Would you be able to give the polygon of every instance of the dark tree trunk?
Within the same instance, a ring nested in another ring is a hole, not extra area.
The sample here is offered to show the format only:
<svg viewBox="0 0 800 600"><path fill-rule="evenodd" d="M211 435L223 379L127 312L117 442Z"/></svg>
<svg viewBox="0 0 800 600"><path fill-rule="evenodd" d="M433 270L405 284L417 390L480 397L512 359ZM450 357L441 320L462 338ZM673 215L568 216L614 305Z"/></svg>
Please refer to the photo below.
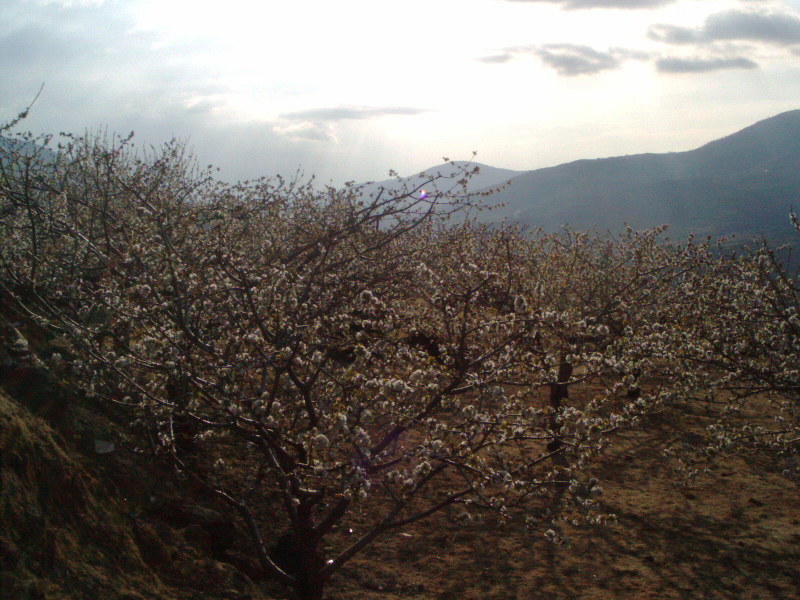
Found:
<svg viewBox="0 0 800 600"><path fill-rule="evenodd" d="M562 443L558 436L558 430L561 428L557 421L557 410L560 408L562 400L569 398L568 385L573 372L573 366L568 362L563 359L559 366L557 382L550 385L550 404L552 411L550 421L551 430L554 432L554 438L548 443L547 448L550 452L557 450L561 447Z"/></svg>
<svg viewBox="0 0 800 600"><path fill-rule="evenodd" d="M288 532L279 538L278 542L272 551L273 559L283 570L295 578L294 590L299 600L323 600L323 590L326 579L320 575L325 563L318 550L316 537L308 530L305 535L299 535L294 532Z"/></svg>
<svg viewBox="0 0 800 600"><path fill-rule="evenodd" d="M323 595L324 583L318 575L314 574L308 574L308 576L297 574L297 583L295 587L295 592L300 600L323 600Z"/></svg>

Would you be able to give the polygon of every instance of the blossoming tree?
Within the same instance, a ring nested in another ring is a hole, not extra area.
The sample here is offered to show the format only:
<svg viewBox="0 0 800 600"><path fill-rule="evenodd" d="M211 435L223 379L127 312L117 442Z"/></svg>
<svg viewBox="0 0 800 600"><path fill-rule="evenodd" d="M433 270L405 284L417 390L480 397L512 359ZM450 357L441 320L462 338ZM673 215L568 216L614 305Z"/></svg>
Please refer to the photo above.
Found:
<svg viewBox="0 0 800 600"><path fill-rule="evenodd" d="M457 215L474 202L465 192L469 168L438 180L441 191L424 195L415 187L365 198L355 188L331 189L279 179L225 185L194 169L178 143L144 158L131 151L129 140L70 139L52 155L25 144L6 152L0 163L0 278L5 305L70 341L68 352L50 363L87 392L126 407L134 421L130 436L209 490L240 517L263 572L293 588L302 600L320 600L329 577L372 542L448 507L463 506L466 514L491 510L501 518L545 524L561 513L602 522L590 463L614 433L675 396L680 385L642 385L661 369L676 338L664 335L666 308L687 291L683 282L711 259L692 245L679 249L659 243L658 231L612 239L575 234L529 237L510 227L483 228ZM591 380L595 390L570 398L569 390Z"/></svg>

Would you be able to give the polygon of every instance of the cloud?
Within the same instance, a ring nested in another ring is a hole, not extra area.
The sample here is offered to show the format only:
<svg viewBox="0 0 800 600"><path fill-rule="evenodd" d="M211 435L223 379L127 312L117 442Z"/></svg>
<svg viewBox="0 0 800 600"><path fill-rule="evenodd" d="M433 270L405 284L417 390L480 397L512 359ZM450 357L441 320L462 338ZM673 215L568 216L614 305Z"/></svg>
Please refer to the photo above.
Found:
<svg viewBox="0 0 800 600"><path fill-rule="evenodd" d="M279 118L290 120L317 121L332 122L346 120L357 120L396 115L417 115L428 111L424 109L412 107L334 107L313 109L283 113Z"/></svg>
<svg viewBox="0 0 800 600"><path fill-rule="evenodd" d="M757 41L781 45L800 43L800 19L797 15L783 12L761 12L732 10L710 15L701 28L692 28L661 24L651 26L648 31L648 36L654 40L670 44L687 44L691 43L702 44L726 40L742 40Z"/></svg>
<svg viewBox="0 0 800 600"><path fill-rule="evenodd" d="M553 68L561 75L572 76L597 73L604 70L615 69L620 66L620 62L613 54L606 52L601 52L587 46L571 44L547 44L537 49L537 54L544 64Z"/></svg>
<svg viewBox="0 0 800 600"><path fill-rule="evenodd" d="M623 62L630 59L641 60L649 58L648 53L622 48L611 48L606 51L601 51L585 45L565 43L555 43L551 44L509 47L497 54L479 58L481 62L492 64L505 63L521 55L532 55L537 57L546 65L556 70L558 74L565 76L573 76L595 74L605 70L610 70L620 68Z"/></svg>
<svg viewBox="0 0 800 600"><path fill-rule="evenodd" d="M325 123L315 122L305 122L296 124L280 125L276 125L271 129L276 133L290 140L307 140L316 142L333 143L337 142L337 139L330 124Z"/></svg>
<svg viewBox="0 0 800 600"><path fill-rule="evenodd" d="M676 45L702 42L704 38L702 34L699 30L690 28L666 24L657 24L649 27L647 34L649 38L655 41Z"/></svg>
<svg viewBox="0 0 800 600"><path fill-rule="evenodd" d="M220 87L211 71L202 66L202 56L195 64L189 60L199 52L214 53L213 45L202 49L160 44L154 35L135 29L135 24L122 4L72 3L41 4L11 1L0 25L0 80L5 81L0 93L0 111L7 114L19 103L27 101L43 81L46 86L33 114L59 116L62 122L57 129L72 127L72 123L78 123L77 130L86 127L86 116L108 125L129 117L135 122L171 112L173 108L191 108L195 112L209 112L222 103L225 90Z"/></svg>
<svg viewBox="0 0 800 600"><path fill-rule="evenodd" d="M44 90L20 128L38 133L95 131L126 134L133 130L137 147L157 146L173 137L185 140L201 164L213 163L221 168L220 178L232 180L296 172L304 165L323 180L373 177L367 173L385 170L385 161L403 159L402 152L378 139L355 147L349 146L359 125L380 117L422 114L426 110L411 106L344 106L289 112L272 120L266 108L262 118L244 116L240 109L241 91L222 76L226 65L219 65L223 41L201 38L164 37L141 28L126 2L82 2L35 0L0 0L0 82L0 123L10 119L26 107L44 81ZM274 87L253 85L254 90L271 102ZM276 94L290 98L298 91L285 83Z"/></svg>
<svg viewBox="0 0 800 600"><path fill-rule="evenodd" d="M217 49L212 42L167 44L156 36L139 29L123 3L69 2L46 3L23 0L4 0L0 26L0 123L16 115L30 102L43 82L45 88L27 118L18 128L38 133L102 131L127 133L134 129L136 146L158 145L174 137L186 140L202 164L215 163L222 168L221 178L236 179L296 171L300 165L317 164L325 154L319 141L336 141L326 124L274 123L254 119L242 120L229 108L231 92L208 64Z"/></svg>
<svg viewBox="0 0 800 600"><path fill-rule="evenodd" d="M485 63L494 64L502 64L510 61L514 56L510 53L507 52L498 54L491 55L479 58L478 60Z"/></svg>
<svg viewBox="0 0 800 600"><path fill-rule="evenodd" d="M783 13L766 13L731 11L710 15L705 24L705 35L714 40L732 40L730 39L761 41L779 44L792 44L800 42L800 18L793 14Z"/></svg>
<svg viewBox="0 0 800 600"><path fill-rule="evenodd" d="M512 2L543 3L556 4L567 10L578 9L602 8L619 9L639 9L654 8L675 2L677 0L506 0Z"/></svg>
<svg viewBox="0 0 800 600"><path fill-rule="evenodd" d="M341 106L296 111L280 114L279 119L284 122L273 124L272 131L288 140L295 141L305 141L329 143L339 142L334 129L334 123L347 120L361 120L396 115L416 115L427 111L423 109L412 107L363 107Z"/></svg>
<svg viewBox="0 0 800 600"><path fill-rule="evenodd" d="M686 73L702 73L720 70L731 69L754 69L758 67L757 63L747 58L741 57L733 57L731 58L664 58L656 60L656 67L659 72L679 74Z"/></svg>

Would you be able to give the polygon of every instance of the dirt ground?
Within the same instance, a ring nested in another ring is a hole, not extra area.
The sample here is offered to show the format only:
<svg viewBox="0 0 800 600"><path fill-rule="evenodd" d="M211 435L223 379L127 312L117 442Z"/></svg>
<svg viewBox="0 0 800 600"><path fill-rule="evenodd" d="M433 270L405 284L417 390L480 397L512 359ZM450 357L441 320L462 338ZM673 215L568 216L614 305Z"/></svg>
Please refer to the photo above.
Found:
<svg viewBox="0 0 800 600"><path fill-rule="evenodd" d="M354 600L358 598L466 600L491 599L605 600L618 599L800 599L800 499L797 482L781 474L781 464L764 456L731 457L690 486L678 486L671 464L660 450L669 442L680 441L703 424L703 415L672 412L653 419L641 430L621 434L595 472L604 487L603 504L618 517L615 525L566 527L563 531L569 541L559 546L544 539L542 533L487 522L464 525L442 515L391 539L380 541L331 584L329 593L332 600Z"/></svg>
<svg viewBox="0 0 800 600"><path fill-rule="evenodd" d="M332 579L328 588L328 600L384 599L459 600L765 599L800 599L800 480L781 474L786 465L763 454L725 458L713 471L688 486L676 485L674 463L661 452L669 444L696 441L710 417L701 410L680 408L652 417L640 428L619 434L592 470L604 489L603 504L618 520L608 526L566 525L560 530L569 541L558 546L545 539L541 529L532 532L514 523L502 526L492 519L465 524L446 512L379 541ZM100 432L108 436L115 426L94 409L72 403L49 420L58 424L57 431L2 392L0 396L0 514L0 600L65 600L105 598L112 600L265 600L291 596L274 584L258 581L235 521L189 490L176 488L128 461L123 452L97 457L91 444ZM150 494L166 498L154 504ZM34 389L26 382L18 389Z"/></svg>

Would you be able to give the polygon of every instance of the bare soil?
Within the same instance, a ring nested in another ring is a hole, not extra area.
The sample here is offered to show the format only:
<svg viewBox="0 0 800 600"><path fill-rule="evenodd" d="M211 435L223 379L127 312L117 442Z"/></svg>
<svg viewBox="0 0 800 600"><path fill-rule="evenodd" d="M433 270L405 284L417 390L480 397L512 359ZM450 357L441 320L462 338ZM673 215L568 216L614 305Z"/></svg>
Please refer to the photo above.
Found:
<svg viewBox="0 0 800 600"><path fill-rule="evenodd" d="M702 409L676 409L651 418L638 429L621 433L593 470L605 491L602 502L618 521L607 527L563 524L559 531L569 540L559 546L544 539L543 528L530 532L518 523L460 522L455 508L379 541L332 580L328 588L329 600L383 599L456 600L525 599L789 599L800 598L800 482L785 475L782 460L760 454L722 459L714 470L689 486L682 486L662 448L670 444L697 441L710 418ZM273 583L258 581L258 568L247 554L247 542L234 518L197 491L168 480L165 472L131 462L134 457L121 451L99 457L91 442L111 436L117 425L92 407L49 393L32 395L34 378L13 379L8 372L0 384L15 389L13 396L0 392L0 600L108 599L113 600L264 600L291 596ZM37 402L40 397L58 398L55 408Z"/></svg>
<svg viewBox="0 0 800 600"><path fill-rule="evenodd" d="M545 539L541 532L490 521L465 525L444 514L407 530L404 534L379 542L330 585L330 599L383 598L387 600L406 598L451 600L488 599L608 600L615 599L800 599L800 499L798 483L784 475L779 460L757 455L729 457L691 486L683 486L661 449L669 443L695 437L709 419L700 410L692 413L674 411L651 419L642 429L621 434L595 471L604 488L603 503L618 518L615 524L603 526L566 525L560 530L569 540L559 546Z"/></svg>

